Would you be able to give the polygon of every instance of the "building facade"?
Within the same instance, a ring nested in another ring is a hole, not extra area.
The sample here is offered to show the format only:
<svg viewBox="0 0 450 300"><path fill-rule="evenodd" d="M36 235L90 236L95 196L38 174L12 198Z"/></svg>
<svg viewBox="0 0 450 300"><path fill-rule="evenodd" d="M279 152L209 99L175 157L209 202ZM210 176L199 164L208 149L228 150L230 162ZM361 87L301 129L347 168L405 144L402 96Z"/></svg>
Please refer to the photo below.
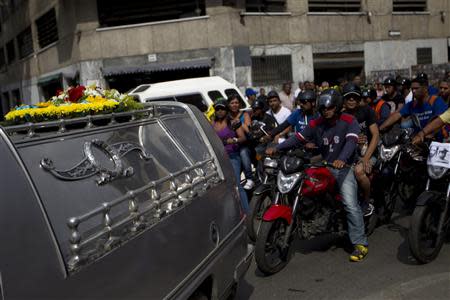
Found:
<svg viewBox="0 0 450 300"><path fill-rule="evenodd" d="M410 76L413 66L449 63L450 29L450 1L446 0L308 0L167 0L163 1L73 0L6 0L1 2L0 63L0 89L3 113L19 103L34 103L48 98L59 89L78 84L95 84L119 89L123 92L138 84L191 77L217 75L237 84L240 88L275 85L290 80L294 81L335 79L344 76L364 75L368 80L394 73Z"/></svg>

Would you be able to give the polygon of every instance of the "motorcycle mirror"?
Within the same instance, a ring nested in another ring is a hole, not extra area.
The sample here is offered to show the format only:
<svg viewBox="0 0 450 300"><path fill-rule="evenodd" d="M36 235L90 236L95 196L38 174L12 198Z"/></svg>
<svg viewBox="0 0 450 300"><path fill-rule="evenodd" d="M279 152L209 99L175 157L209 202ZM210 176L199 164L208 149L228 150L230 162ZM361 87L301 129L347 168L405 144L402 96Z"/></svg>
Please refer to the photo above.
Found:
<svg viewBox="0 0 450 300"><path fill-rule="evenodd" d="M232 130L235 131L241 127L242 125L242 123L241 122L237 122L233 124L232 125Z"/></svg>
<svg viewBox="0 0 450 300"><path fill-rule="evenodd" d="M411 117L413 123L415 127L420 128L418 129L422 129L422 127L419 119L417 115L415 114L414 113Z"/></svg>

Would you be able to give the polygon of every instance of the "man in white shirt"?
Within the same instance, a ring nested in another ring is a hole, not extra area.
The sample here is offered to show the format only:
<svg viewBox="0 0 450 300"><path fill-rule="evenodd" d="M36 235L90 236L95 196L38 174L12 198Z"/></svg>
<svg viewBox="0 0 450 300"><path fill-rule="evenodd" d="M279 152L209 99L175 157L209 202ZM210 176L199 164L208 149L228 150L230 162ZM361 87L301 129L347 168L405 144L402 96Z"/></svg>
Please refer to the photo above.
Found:
<svg viewBox="0 0 450 300"><path fill-rule="evenodd" d="M299 80L298 87L295 91L294 94L295 99L297 99L298 94L304 90L304 83L300 81Z"/></svg>
<svg viewBox="0 0 450 300"><path fill-rule="evenodd" d="M284 83L282 89L282 90L279 95L279 99L281 100L281 104L285 107L291 111L293 110L295 98L294 93L292 93L291 88L292 88L290 83Z"/></svg>
<svg viewBox="0 0 450 300"><path fill-rule="evenodd" d="M405 99L405 104L412 101L413 99L413 94L411 88L411 82L409 79L405 78L403 80L402 78L401 84L402 94Z"/></svg>
<svg viewBox="0 0 450 300"><path fill-rule="evenodd" d="M275 118L278 124L279 125L283 123L289 116L291 113L291 111L285 107L281 105L281 102L280 97L276 91L272 91L268 93L267 100L270 108L268 112L267 113Z"/></svg>

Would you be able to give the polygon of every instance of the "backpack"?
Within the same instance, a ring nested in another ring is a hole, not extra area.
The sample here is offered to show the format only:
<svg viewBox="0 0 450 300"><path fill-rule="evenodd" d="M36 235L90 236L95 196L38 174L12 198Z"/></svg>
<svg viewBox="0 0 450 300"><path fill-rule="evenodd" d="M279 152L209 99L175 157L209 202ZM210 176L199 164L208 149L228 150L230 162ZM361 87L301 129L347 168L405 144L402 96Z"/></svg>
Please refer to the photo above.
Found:
<svg viewBox="0 0 450 300"><path fill-rule="evenodd" d="M381 116L381 111L383 104L387 103L384 100L380 99L376 105L374 109L376 115L376 119L379 120L380 120Z"/></svg>

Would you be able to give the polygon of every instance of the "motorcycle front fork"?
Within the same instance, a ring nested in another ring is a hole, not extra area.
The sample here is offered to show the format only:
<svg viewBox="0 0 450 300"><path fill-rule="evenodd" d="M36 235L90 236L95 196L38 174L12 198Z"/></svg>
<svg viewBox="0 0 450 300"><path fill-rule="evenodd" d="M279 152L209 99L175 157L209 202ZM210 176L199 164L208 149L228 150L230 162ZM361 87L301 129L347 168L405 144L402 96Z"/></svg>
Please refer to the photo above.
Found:
<svg viewBox="0 0 450 300"><path fill-rule="evenodd" d="M283 248L285 248L289 247L290 239L293 230L296 225L296 216L298 208L299 201L301 196L301 192L303 184L303 180L299 187L295 197L292 209L292 213L291 224L288 225L283 241Z"/></svg>

